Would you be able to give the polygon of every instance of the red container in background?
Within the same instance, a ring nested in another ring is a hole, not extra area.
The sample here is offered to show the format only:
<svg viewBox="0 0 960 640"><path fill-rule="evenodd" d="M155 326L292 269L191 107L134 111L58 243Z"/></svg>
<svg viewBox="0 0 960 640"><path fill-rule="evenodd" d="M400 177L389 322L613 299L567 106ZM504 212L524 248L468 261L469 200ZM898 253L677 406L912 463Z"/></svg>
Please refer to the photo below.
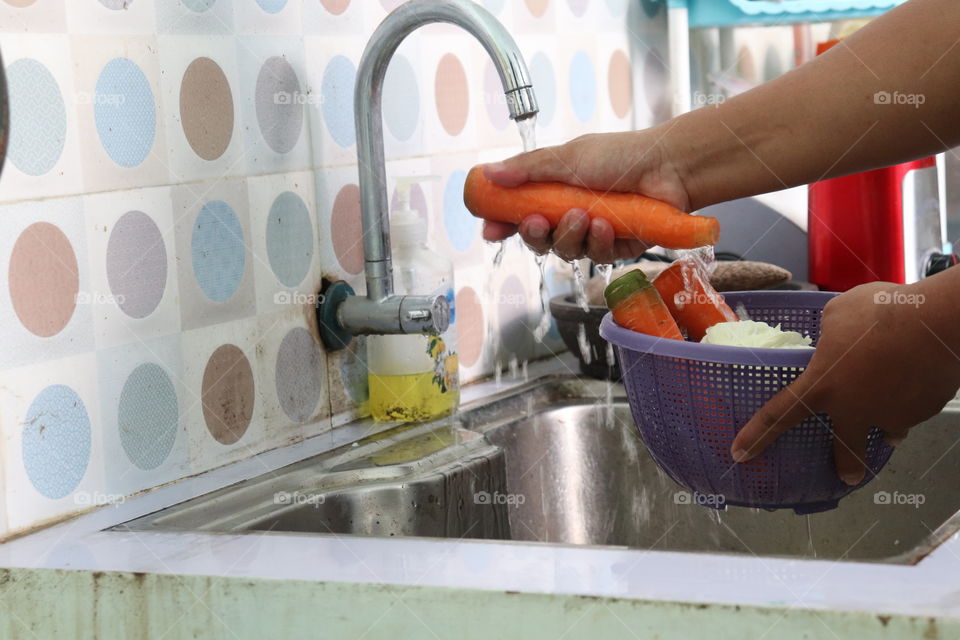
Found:
<svg viewBox="0 0 960 640"><path fill-rule="evenodd" d="M823 290L845 291L857 285L878 280L899 283L915 282L926 275L928 262L941 251L942 245L937 171L934 157L890 167L814 183L809 186L808 232L809 236L809 279Z"/></svg>
<svg viewBox="0 0 960 640"><path fill-rule="evenodd" d="M913 282L957 263L956 255L943 255L943 229L936 158L931 157L890 167L814 183L809 186L808 223L809 253L809 280L824 290L841 292L868 282L885 281L903 284ZM818 44L817 55L824 53L840 41L834 40Z"/></svg>

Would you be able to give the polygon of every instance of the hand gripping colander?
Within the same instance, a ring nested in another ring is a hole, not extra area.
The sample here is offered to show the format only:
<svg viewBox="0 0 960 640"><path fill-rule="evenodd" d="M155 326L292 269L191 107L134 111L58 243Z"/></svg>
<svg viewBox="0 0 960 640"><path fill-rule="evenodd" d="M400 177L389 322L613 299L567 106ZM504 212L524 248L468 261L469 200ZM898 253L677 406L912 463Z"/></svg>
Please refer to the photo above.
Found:
<svg viewBox="0 0 960 640"><path fill-rule="evenodd" d="M796 378L808 364L813 350L728 347L657 338L618 327L609 312L602 321L600 334L616 346L629 403L640 435L658 465L675 481L694 492L694 496L707 496L697 503L718 508L731 505L768 509L792 508L798 515L834 509L840 499L855 489L840 481L834 470L832 425L828 416L816 413L780 436L765 453L746 463L735 464L729 451L736 433L765 402ZM836 294L824 292L760 291L724 294L726 302L735 309L742 305L752 320L762 321L818 339L823 306ZM893 449L882 440L882 434L876 427L869 432L866 459L868 469L862 487L887 463Z"/></svg>

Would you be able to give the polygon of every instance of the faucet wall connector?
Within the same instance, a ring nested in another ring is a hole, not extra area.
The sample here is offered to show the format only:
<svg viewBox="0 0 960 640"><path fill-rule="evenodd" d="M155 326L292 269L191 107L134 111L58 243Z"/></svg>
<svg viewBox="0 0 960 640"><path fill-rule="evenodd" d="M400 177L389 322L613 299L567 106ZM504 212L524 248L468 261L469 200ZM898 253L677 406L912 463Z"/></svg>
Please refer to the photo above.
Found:
<svg viewBox="0 0 960 640"><path fill-rule="evenodd" d="M493 61L502 83L511 119L520 120L536 114L538 107L527 67L517 45L501 23L482 7L469 0L410 0L389 14L371 36L360 61L357 73L354 97L366 286L366 297L352 296L337 302L336 313L317 314L339 323L338 331L343 335L414 333L443 333L449 324L449 304L443 296L402 296L394 294L390 242L389 214L383 145L382 92L386 71L396 49L405 37L422 25L437 22L450 23L461 27L478 39ZM336 349L342 346L327 343L327 348Z"/></svg>

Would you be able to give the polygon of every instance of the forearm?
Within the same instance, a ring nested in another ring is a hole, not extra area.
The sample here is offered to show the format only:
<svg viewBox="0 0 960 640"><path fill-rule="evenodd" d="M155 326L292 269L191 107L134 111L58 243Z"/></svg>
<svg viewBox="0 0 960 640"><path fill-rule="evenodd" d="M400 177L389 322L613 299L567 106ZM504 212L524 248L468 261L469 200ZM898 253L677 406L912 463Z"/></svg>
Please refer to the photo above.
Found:
<svg viewBox="0 0 960 640"><path fill-rule="evenodd" d="M960 142L960 90L956 81L960 76L960 4L955 0L914 0L892 10L817 59L715 108L702 108L656 127L656 134L683 175L692 208L893 164L939 152ZM878 92L901 96L920 96L905 104L882 104L874 99Z"/></svg>
<svg viewBox="0 0 960 640"><path fill-rule="evenodd" d="M960 374L960 319L956 312L956 301L960 295L960 267L954 267L904 288L907 296L913 294L913 298L890 299L894 303L898 302L915 305L917 312L916 316L926 327L935 346L947 349L953 356L950 360L953 365L952 369Z"/></svg>

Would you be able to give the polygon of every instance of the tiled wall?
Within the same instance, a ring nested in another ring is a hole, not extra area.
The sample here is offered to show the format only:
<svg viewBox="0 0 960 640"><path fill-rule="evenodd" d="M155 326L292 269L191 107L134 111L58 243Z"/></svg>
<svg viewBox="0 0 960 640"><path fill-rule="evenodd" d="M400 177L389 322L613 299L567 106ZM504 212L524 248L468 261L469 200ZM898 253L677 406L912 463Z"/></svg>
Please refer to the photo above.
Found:
<svg viewBox="0 0 960 640"><path fill-rule="evenodd" d="M0 327L0 430L2 441L2 535L319 433L353 417L367 397L362 340L347 352L324 354L313 329L311 298L324 276L346 279L362 291L362 258L352 106L353 79L365 40L397 0L0 0L0 40L10 87L13 126L8 159L0 184ZM499 271L490 267L494 250L479 239L480 225L462 209L461 187L469 166L519 152L519 136L508 118L493 67L480 47L454 27L433 26L405 41L389 71L384 105L388 175L437 175L414 190L414 203L429 219L431 245L456 260L456 308L464 380L490 374L496 357L539 357L561 347L553 332L541 346L529 337L540 318L539 274L531 255L513 246ZM488 0L483 3L507 25L527 56L542 106L538 134L541 143L555 143L588 131L619 130L648 124L667 110L665 18L655 3L624 0ZM549 262L547 286L556 293L570 283L562 264Z"/></svg>

